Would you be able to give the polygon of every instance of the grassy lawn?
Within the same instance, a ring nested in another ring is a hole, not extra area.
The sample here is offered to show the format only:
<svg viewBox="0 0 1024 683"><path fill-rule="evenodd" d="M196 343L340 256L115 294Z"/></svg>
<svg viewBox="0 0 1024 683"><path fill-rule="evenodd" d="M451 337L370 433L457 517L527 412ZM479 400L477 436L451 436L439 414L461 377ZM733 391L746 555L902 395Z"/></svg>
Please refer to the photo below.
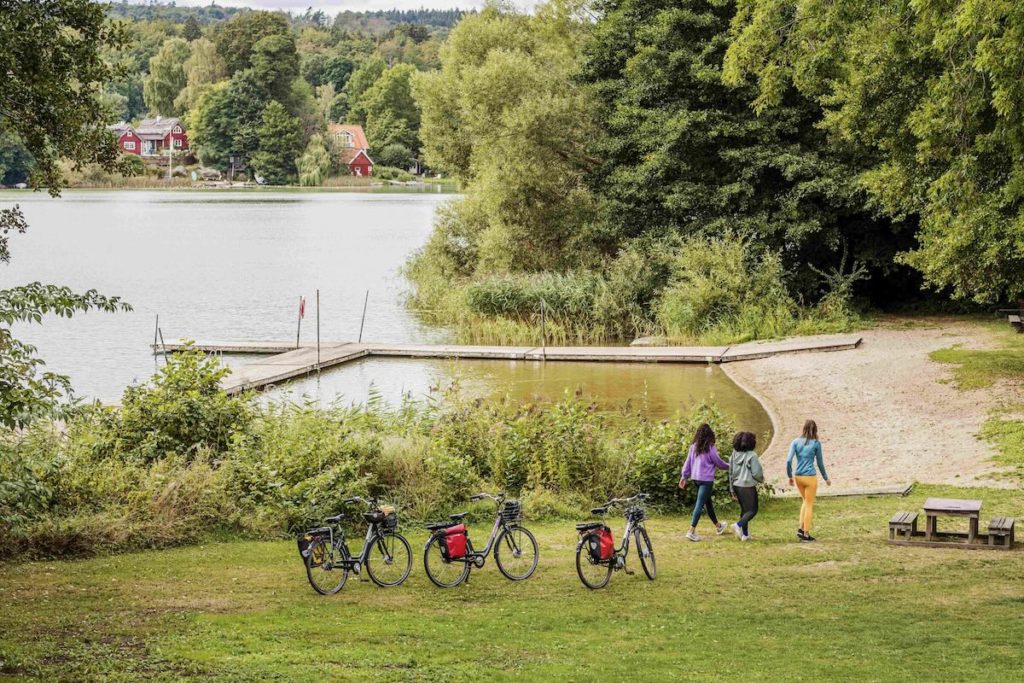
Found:
<svg viewBox="0 0 1024 683"><path fill-rule="evenodd" d="M977 496L985 499L984 513L1022 516L1024 493L929 487L916 489L910 498L823 499L818 503L817 545L800 545L793 540L798 501L772 501L751 528L756 541L741 545L730 534L696 545L680 539L687 522L678 517L654 517L649 523L660 569L657 581L647 582L632 556L637 575L615 574L606 590L591 593L580 584L573 566L575 536L572 523L532 524L541 545L541 565L533 578L517 585L503 579L491 561L460 588L443 592L431 586L416 555L411 578L401 588L383 589L351 579L340 595L320 598L308 587L293 542L231 542L78 561L0 565L0 680L309 680L313 678L395 680L553 679L566 680L810 680L854 678L872 680L1020 680L1024 634L1024 564L1021 553L892 547L884 542L887 519L898 509L918 509L927 495ZM409 528L415 551L426 536Z"/></svg>

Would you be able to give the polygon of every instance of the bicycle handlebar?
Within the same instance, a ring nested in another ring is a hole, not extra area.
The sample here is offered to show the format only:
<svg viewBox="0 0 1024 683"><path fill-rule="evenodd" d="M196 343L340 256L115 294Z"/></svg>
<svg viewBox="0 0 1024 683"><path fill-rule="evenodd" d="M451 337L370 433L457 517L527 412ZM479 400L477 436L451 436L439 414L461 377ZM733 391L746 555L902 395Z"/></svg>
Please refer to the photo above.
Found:
<svg viewBox="0 0 1024 683"><path fill-rule="evenodd" d="M481 492L470 497L470 500L474 502L485 499L489 499L499 503L504 500L505 492L500 492L495 495L489 494L485 492Z"/></svg>
<svg viewBox="0 0 1024 683"><path fill-rule="evenodd" d="M650 497L649 494L644 493L640 493L631 497L623 498L614 498L608 501L600 507L592 509L592 514L602 514L607 511L607 509L613 506L627 504L634 502L645 501Z"/></svg>
<svg viewBox="0 0 1024 683"><path fill-rule="evenodd" d="M369 499L365 499L359 496L353 496L342 501L343 504L362 503L366 505L371 508L376 506L378 502L378 497L374 496Z"/></svg>

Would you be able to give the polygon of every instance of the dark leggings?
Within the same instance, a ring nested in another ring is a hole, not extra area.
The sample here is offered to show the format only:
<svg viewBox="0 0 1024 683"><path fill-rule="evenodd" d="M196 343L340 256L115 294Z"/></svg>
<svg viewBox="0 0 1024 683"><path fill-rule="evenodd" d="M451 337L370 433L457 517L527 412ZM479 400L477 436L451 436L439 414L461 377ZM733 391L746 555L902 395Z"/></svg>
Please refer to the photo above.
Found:
<svg viewBox="0 0 1024 683"><path fill-rule="evenodd" d="M734 491L739 502L742 514L736 524L742 529L744 535L749 535L748 523L758 513L758 499L756 487L734 487Z"/></svg>
<svg viewBox="0 0 1024 683"><path fill-rule="evenodd" d="M719 522L712 503L713 481L702 482L700 481L693 481L697 486L697 496L695 505L691 520L691 526L696 527L702 513L702 508L706 509L709 519L717 526Z"/></svg>

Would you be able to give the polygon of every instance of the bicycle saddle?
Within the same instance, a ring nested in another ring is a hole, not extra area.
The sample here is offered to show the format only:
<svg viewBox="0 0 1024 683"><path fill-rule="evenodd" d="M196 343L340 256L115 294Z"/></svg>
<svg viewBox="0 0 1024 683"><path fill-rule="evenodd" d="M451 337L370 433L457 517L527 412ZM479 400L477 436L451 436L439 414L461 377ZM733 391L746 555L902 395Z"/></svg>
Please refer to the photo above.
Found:
<svg viewBox="0 0 1024 683"><path fill-rule="evenodd" d="M588 523L576 524L576 529L579 531L584 531L599 528L603 526L603 524L599 522L592 522Z"/></svg>
<svg viewBox="0 0 1024 683"><path fill-rule="evenodd" d="M324 522L329 523L337 523L344 518L344 514L338 514L338 515L330 517L324 519Z"/></svg>
<svg viewBox="0 0 1024 683"><path fill-rule="evenodd" d="M455 520L447 520L449 521L430 523L426 524L425 526L428 530L435 531L440 529L444 529L456 526L459 522Z"/></svg>
<svg viewBox="0 0 1024 683"><path fill-rule="evenodd" d="M468 515L468 510L463 512L457 513L449 515L449 519L458 521L463 519L464 517Z"/></svg>

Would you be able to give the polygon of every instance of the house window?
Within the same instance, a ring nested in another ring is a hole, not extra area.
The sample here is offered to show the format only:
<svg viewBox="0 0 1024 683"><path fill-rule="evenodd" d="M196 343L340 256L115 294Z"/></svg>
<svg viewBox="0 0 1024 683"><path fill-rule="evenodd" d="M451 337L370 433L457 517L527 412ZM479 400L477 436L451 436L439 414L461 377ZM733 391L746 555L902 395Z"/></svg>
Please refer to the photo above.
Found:
<svg viewBox="0 0 1024 683"><path fill-rule="evenodd" d="M124 144L124 149L127 151L134 151L136 147L136 143L133 141L126 141Z"/></svg>
<svg viewBox="0 0 1024 683"><path fill-rule="evenodd" d="M174 147L180 148L182 145L182 141L180 138L176 138L175 140L174 138Z"/></svg>
<svg viewBox="0 0 1024 683"><path fill-rule="evenodd" d="M182 130L180 126L175 126L173 130L174 134L178 134L182 133Z"/></svg>
<svg viewBox="0 0 1024 683"><path fill-rule="evenodd" d="M340 132L337 136L342 143L343 147L349 148L353 147L353 137L351 133L345 132Z"/></svg>

